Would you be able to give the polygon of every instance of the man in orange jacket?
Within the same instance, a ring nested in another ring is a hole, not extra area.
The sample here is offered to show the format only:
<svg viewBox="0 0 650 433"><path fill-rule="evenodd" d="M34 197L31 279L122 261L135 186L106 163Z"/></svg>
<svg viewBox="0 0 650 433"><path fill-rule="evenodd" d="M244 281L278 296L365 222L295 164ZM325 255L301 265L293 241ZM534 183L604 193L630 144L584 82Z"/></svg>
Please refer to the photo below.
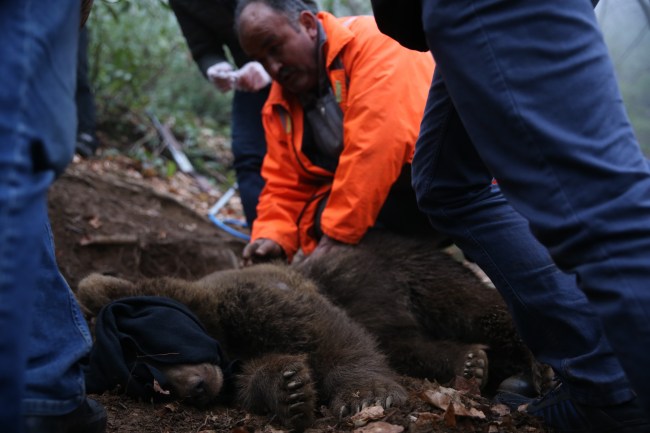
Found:
<svg viewBox="0 0 650 433"><path fill-rule="evenodd" d="M284 256L290 261L300 248L306 255L323 252L338 244L357 244L370 227L378 226L406 233L433 232L424 216L419 212L410 184L410 165L434 66L431 55L405 49L378 31L373 17L337 18L323 11L315 15L300 0L245 0L240 2L236 14L240 43L250 57L262 63L274 80L262 114L268 149L261 172L266 181L257 209L258 217L253 226L251 243L244 249L243 257L248 263Z"/></svg>

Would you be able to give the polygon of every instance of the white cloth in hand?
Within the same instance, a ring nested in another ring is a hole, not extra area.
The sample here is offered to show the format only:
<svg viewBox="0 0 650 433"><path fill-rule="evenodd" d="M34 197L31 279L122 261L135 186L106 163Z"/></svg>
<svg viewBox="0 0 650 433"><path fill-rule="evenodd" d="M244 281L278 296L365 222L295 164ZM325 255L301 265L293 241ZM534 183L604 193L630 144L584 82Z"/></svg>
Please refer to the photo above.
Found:
<svg viewBox="0 0 650 433"><path fill-rule="evenodd" d="M233 68L231 64L227 62L219 62L209 67L207 71L207 75L211 82L222 92L226 92L234 88L238 78L238 74Z"/></svg>
<svg viewBox="0 0 650 433"><path fill-rule="evenodd" d="M237 77L235 84L235 88L238 90L253 92L258 91L267 86L271 81L271 77L260 63L255 61L247 62L240 70L236 71Z"/></svg>

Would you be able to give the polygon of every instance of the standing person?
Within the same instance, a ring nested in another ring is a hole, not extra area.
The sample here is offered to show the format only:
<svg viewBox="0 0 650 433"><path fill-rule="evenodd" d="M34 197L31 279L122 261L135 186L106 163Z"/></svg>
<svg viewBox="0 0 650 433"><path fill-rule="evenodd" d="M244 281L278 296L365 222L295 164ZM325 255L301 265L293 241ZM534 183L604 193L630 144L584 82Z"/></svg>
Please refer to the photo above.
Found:
<svg viewBox="0 0 650 433"><path fill-rule="evenodd" d="M532 2L525 1L471 0L464 2L423 1L406 9L388 0L372 0L376 18L381 28L411 48L430 49L438 65L430 91L413 164L413 182L420 206L435 227L448 235L487 272L508 302L522 335L538 358L556 368L559 360L567 358L557 371L562 380L558 388L528 405L528 412L541 417L562 432L649 432L650 380L646 367L650 359L650 330L650 172L627 118L607 51L589 0ZM581 290L568 288L561 296L574 303L578 316L551 307L557 294L543 290L535 291L516 283L530 276L543 282L545 271L528 262L524 247L534 248L528 226L559 267L577 278ZM599 333L600 319L617 357L600 355L600 364L585 364L586 357L573 359L575 336L551 325L563 321L584 333L584 339L608 347L607 341ZM578 318L591 312L595 320L580 325ZM618 359L632 384L621 379ZM493 176L499 181L500 190L490 187Z"/></svg>
<svg viewBox="0 0 650 433"><path fill-rule="evenodd" d="M410 183L410 163L434 63L429 55L403 49L394 41L379 32L372 16L337 18L323 11L315 15L301 0L241 0L235 15L241 45L252 58L262 63L274 80L263 114L268 150L262 171L266 184L261 196L251 242L244 248L243 257L248 262L284 257L290 261L299 249L307 256L320 254L337 245L358 243L370 227L378 226L409 234L433 233L425 217L419 212Z"/></svg>
<svg viewBox="0 0 650 433"><path fill-rule="evenodd" d="M105 431L106 413L98 403L86 398L80 360L89 352L91 342L88 328L71 291L59 272L55 260L47 213L47 190L52 181L62 172L74 153L76 116L74 99L76 54L81 0L39 1L6 0L0 3L0 75L3 79L0 85L0 425L3 433L92 433Z"/></svg>
<svg viewBox="0 0 650 433"><path fill-rule="evenodd" d="M248 226L251 227L256 217L256 208L260 193L264 185L264 181L260 173L263 159L266 153L266 145L260 112L269 92L270 77L259 63L251 61L241 49L234 28L234 15L236 0L170 0L170 3L194 59L202 74L213 83L220 92L227 92L234 89L232 112L232 149L234 156L234 164L240 196ZM234 63L233 67L226 53L227 48ZM316 8L315 2L310 2L311 7Z"/></svg>

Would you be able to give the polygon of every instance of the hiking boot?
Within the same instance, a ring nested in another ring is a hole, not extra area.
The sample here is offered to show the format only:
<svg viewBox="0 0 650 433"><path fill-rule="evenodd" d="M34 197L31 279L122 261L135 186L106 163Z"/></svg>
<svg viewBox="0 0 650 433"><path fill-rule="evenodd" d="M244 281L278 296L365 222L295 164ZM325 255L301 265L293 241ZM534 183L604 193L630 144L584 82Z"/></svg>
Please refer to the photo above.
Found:
<svg viewBox="0 0 650 433"><path fill-rule="evenodd" d="M636 399L621 404L604 406L594 406L581 404L572 400L566 387L561 384L542 397L534 400L529 404L526 410L528 414L542 418L546 424L563 433L644 433L650 432L650 419Z"/></svg>
<svg viewBox="0 0 650 433"><path fill-rule="evenodd" d="M507 390L503 390L499 389L493 399L495 403L506 405L512 411L516 411L523 405L527 405L534 401L534 399L518 393Z"/></svg>
<svg viewBox="0 0 650 433"><path fill-rule="evenodd" d="M532 380L529 375L520 374L509 377L502 381L498 387L497 392L497 396L502 393L507 394L509 393L516 394L526 397L533 398L539 395Z"/></svg>
<svg viewBox="0 0 650 433"><path fill-rule="evenodd" d="M85 133L78 133L77 138L75 149L76 153L85 158L90 157L94 155L97 149L99 144L96 139L91 134Z"/></svg>
<svg viewBox="0 0 650 433"><path fill-rule="evenodd" d="M27 433L105 433L107 418L106 412L102 405L91 399L86 399L78 408L68 414L56 416L29 416L25 417L25 429Z"/></svg>

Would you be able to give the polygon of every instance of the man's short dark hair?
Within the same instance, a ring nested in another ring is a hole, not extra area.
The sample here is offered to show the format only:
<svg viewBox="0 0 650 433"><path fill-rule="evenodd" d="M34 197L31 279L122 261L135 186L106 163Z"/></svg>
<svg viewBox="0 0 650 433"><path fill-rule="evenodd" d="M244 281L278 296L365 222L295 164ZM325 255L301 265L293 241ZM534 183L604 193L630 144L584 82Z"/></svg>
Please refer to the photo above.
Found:
<svg viewBox="0 0 650 433"><path fill-rule="evenodd" d="M286 16L292 25L297 28L300 14L303 11L307 10L315 14L319 9L317 2L314 0L238 0L236 9L235 10L235 30L238 31L240 18L241 13L246 6L253 3L261 3L267 5L272 9Z"/></svg>

